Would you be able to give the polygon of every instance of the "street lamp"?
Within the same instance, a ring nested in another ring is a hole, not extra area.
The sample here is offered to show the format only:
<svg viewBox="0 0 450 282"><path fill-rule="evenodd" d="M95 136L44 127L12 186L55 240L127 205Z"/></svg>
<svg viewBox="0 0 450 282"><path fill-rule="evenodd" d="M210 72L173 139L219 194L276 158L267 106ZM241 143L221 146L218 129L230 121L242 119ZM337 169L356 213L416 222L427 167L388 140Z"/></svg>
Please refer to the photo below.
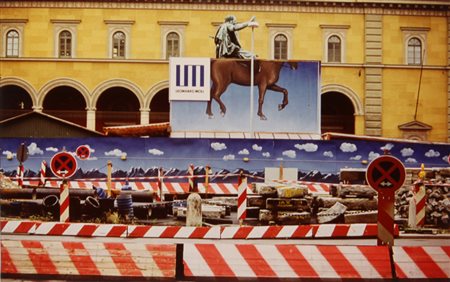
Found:
<svg viewBox="0 0 450 282"><path fill-rule="evenodd" d="M248 25L252 29L251 36L251 59L250 80L250 131L251 137L254 137L253 122L253 113L254 111L253 106L253 102L254 74L254 60L255 56L254 51L254 28L258 27L260 25L256 22L254 21L250 21Z"/></svg>

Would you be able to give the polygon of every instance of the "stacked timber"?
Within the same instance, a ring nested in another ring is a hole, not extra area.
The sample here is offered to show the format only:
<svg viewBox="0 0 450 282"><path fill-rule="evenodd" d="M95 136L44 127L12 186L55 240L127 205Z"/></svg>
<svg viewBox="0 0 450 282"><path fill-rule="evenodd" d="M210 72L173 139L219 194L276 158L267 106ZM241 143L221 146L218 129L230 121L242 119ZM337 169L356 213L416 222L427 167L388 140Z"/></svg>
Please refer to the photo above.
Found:
<svg viewBox="0 0 450 282"><path fill-rule="evenodd" d="M311 221L311 215L310 200L308 196L308 187L305 185L284 185L261 183L255 183L255 190L257 195L250 196L247 200L248 206L247 212L249 213L249 209L258 211L259 219L261 223L266 224L294 225L305 224L309 224Z"/></svg>
<svg viewBox="0 0 450 282"><path fill-rule="evenodd" d="M444 228L450 228L450 169L441 169L427 174L424 182L426 193L425 221L425 225ZM396 212L396 220L400 222L407 222L409 211L409 205L414 195L413 191L414 185L408 185L399 189L396 194L395 206ZM432 176L432 179L427 178Z"/></svg>
<svg viewBox="0 0 450 282"><path fill-rule="evenodd" d="M319 203L319 211L317 214L317 219L318 223L373 223L377 222L377 214L378 202L376 197L377 193L374 189L366 185L355 185L339 184L332 187L332 195L329 197L321 197L318 199Z"/></svg>
<svg viewBox="0 0 450 282"><path fill-rule="evenodd" d="M0 188L3 189L18 189L21 188L8 177L6 177L1 171L0 174Z"/></svg>

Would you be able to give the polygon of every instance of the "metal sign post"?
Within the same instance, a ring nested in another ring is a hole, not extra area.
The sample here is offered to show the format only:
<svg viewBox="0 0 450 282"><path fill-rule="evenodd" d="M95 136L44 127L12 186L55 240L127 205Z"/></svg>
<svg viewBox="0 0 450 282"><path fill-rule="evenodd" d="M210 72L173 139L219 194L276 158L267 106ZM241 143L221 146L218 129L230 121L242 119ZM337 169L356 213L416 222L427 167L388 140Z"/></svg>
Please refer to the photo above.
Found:
<svg viewBox="0 0 450 282"><path fill-rule="evenodd" d="M395 191L403 185L406 175L405 168L401 161L394 157L389 155L383 155L373 160L369 165L367 169L366 176L367 183L378 192L378 238L377 242L379 246L383 245L394 246L394 209Z"/></svg>

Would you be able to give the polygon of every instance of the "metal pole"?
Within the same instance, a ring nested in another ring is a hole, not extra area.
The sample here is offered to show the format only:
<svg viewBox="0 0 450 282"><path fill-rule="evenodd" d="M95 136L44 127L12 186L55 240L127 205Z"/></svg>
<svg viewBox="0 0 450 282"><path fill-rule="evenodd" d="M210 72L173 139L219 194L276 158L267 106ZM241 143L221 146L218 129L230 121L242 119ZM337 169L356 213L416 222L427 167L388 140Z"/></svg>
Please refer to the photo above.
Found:
<svg viewBox="0 0 450 282"><path fill-rule="evenodd" d="M254 111L253 106L253 102L254 90L253 92L254 84L254 26L252 26L251 39L251 68L250 73L251 71L250 77L251 75L250 88L250 133L252 138L254 138L253 119L253 113Z"/></svg>

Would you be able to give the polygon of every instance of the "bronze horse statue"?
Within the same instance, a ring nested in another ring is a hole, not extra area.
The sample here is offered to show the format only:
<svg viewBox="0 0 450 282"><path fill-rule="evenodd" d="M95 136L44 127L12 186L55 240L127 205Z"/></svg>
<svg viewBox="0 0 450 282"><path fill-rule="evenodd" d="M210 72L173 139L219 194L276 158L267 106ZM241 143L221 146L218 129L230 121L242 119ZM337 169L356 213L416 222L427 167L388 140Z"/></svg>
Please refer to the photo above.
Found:
<svg viewBox="0 0 450 282"><path fill-rule="evenodd" d="M228 59L216 59L211 61L211 78L212 82L211 95L210 99L207 104L206 114L211 118L213 117L211 107L211 103L213 99L219 104L222 116L224 116L226 112L226 108L220 97L226 90L228 86L232 83L244 86L250 86L251 81L250 70L250 64L248 60ZM297 62L270 61L262 60L256 60L255 64L254 85L257 85L259 90L258 109L257 115L258 115L262 121L267 119L262 110L266 90L270 90L282 93L283 95L283 102L277 106L279 111L284 109L288 103L288 90L276 84L279 78L280 70L286 62L292 70L297 68Z"/></svg>

